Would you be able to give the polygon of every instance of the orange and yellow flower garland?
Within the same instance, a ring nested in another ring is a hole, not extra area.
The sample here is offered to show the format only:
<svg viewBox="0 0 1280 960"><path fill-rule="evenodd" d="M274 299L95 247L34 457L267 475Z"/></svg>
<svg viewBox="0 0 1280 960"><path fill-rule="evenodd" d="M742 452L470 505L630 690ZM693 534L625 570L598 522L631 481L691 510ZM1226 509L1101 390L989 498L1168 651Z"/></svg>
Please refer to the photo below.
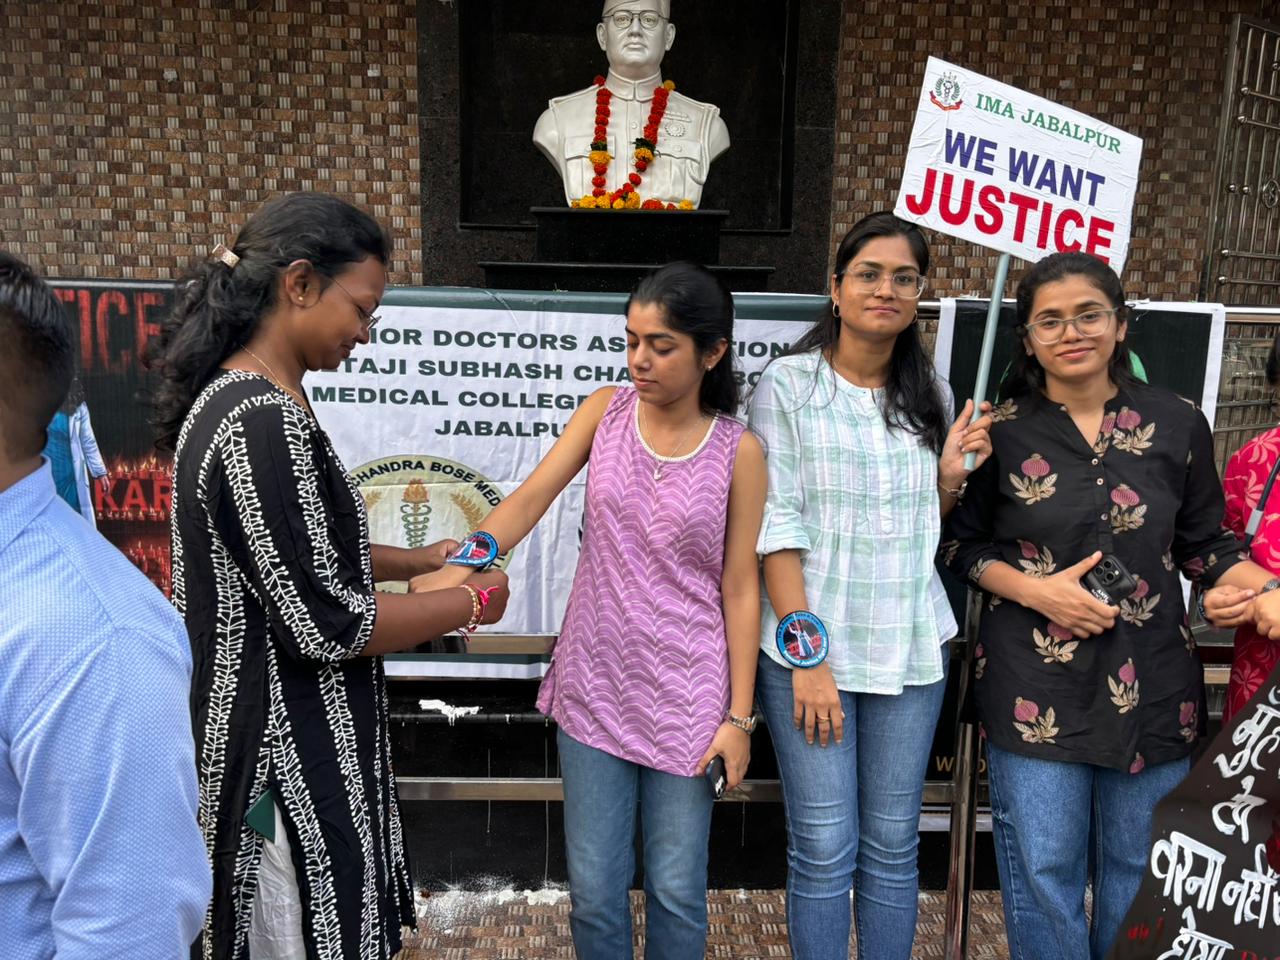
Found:
<svg viewBox="0 0 1280 960"><path fill-rule="evenodd" d="M642 174L654 159L660 124L666 108L670 92L676 87L670 79L654 89L651 110L642 136L634 140L634 171L617 191L610 192L605 189L608 166L613 157L608 151L607 134L612 93L605 84L605 76L595 76L594 83L598 87L594 136L589 157L594 172L592 193L571 202L570 206L576 208L610 210L638 209L649 210L693 210L695 205L688 199L681 200L679 204L665 203L653 198L642 201L637 189L642 183Z"/></svg>

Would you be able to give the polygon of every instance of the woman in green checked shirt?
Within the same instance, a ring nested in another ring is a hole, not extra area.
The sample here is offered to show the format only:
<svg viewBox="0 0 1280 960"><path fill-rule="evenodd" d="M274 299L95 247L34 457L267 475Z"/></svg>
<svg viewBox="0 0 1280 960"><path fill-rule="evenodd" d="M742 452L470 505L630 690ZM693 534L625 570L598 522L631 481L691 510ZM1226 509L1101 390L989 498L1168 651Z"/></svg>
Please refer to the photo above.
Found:
<svg viewBox="0 0 1280 960"><path fill-rule="evenodd" d="M765 593L757 694L770 728L781 773L789 835L787 903L790 944L796 960L848 957L852 887L860 956L908 959L916 927L918 817L928 754L944 690L948 641L958 630L933 563L943 517L955 504L965 484L964 452L975 451L980 464L990 452L988 415L969 426L971 404L954 420L950 389L938 379L919 339L917 308L930 258L920 229L887 213L876 213L857 223L840 244L831 281L831 307L788 354L767 367L751 399L750 424L766 444L769 488L757 552L764 556ZM774 639L780 620L797 611L811 611L827 628L826 658L811 667Z"/></svg>

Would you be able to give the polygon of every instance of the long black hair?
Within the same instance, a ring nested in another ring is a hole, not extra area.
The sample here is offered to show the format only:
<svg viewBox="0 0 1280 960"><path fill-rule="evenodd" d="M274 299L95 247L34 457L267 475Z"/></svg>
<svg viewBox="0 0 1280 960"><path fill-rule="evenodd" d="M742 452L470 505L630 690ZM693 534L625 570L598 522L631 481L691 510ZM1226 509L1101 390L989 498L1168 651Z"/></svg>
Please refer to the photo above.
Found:
<svg viewBox="0 0 1280 960"><path fill-rule="evenodd" d="M913 322L895 338L881 404L881 412L887 425L913 434L940 456L950 426L932 362L925 351L917 321ZM929 245L919 228L887 211L871 213L853 225L838 246L832 277L839 277L863 247L872 240L885 237L904 237L922 275L926 273L930 263ZM782 355L794 355L819 350L830 360L839 339L842 321L829 304L825 306L813 326Z"/></svg>
<svg viewBox="0 0 1280 960"><path fill-rule="evenodd" d="M667 327L691 337L698 354L706 354L724 340L728 346L715 366L703 375L699 396L701 408L706 413L736 414L740 401L738 385L734 376L732 347L734 311L732 294L721 280L703 266L678 260L661 267L642 278L629 296L624 312L629 312L632 305L655 305L660 307Z"/></svg>
<svg viewBox="0 0 1280 960"><path fill-rule="evenodd" d="M217 373L220 363L252 338L259 322L275 306L279 274L296 260L306 260L324 277L333 277L349 265L373 256L386 266L391 254L391 239L372 217L346 202L324 193L298 192L267 202L245 224L230 250L240 259L233 268L218 258L200 262L176 284L174 308L146 349L145 364L157 377L149 398L156 447L173 451L185 417L201 390Z"/></svg>
<svg viewBox="0 0 1280 960"><path fill-rule="evenodd" d="M1000 396L1012 398L1034 391L1042 391L1045 386L1045 371L1037 358L1025 349L1028 327L1036 294L1045 284L1062 281L1070 277L1081 277L1101 292L1115 311L1116 327L1128 320L1129 313L1122 284L1116 273L1099 258L1080 252L1054 253L1037 262L1024 276L1018 286L1016 298L1016 326L1014 332L1021 342L1015 351L1012 365L999 390ZM1141 382L1133 375L1131 354L1124 342L1118 339L1107 370L1113 384L1130 389L1141 387Z"/></svg>

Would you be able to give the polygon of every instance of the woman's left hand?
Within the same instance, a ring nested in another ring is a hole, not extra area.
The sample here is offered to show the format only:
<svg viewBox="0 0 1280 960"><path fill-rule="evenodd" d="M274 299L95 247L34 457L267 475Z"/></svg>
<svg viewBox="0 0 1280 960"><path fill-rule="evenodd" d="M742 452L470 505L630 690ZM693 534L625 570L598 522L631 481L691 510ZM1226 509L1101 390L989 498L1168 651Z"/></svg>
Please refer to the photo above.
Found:
<svg viewBox="0 0 1280 960"><path fill-rule="evenodd" d="M412 564L415 570L415 576L436 571L443 567L447 558L459 547L459 542L452 539L446 539L413 550Z"/></svg>
<svg viewBox="0 0 1280 960"><path fill-rule="evenodd" d="M743 780L750 760L750 734L725 720L719 727L707 751L699 761L696 771L697 776L702 776L711 760L717 755L724 757L727 781L726 790L732 790Z"/></svg>
<svg viewBox="0 0 1280 960"><path fill-rule="evenodd" d="M1206 619L1216 628L1226 628L1235 627L1254 620L1253 600L1256 594L1253 590L1226 585L1221 585L1206 591L1203 598L1203 607Z"/></svg>
<svg viewBox="0 0 1280 960"><path fill-rule="evenodd" d="M967 400L963 409L948 432L939 461L938 474L940 484L949 489L957 488L971 472L965 466L965 455L972 452L977 454L975 469L991 455L992 449L990 431L993 421L990 412L992 408L989 402L984 401L980 408L982 415L977 421L970 423L973 409L973 400Z"/></svg>

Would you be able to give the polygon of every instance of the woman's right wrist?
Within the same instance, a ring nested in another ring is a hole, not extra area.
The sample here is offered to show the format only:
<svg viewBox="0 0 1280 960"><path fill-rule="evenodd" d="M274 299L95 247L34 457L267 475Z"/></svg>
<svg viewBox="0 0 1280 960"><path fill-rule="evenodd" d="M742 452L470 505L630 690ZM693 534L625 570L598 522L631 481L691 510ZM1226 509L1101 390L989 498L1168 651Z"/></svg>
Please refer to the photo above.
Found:
<svg viewBox="0 0 1280 960"><path fill-rule="evenodd" d="M1020 595L1012 599L1025 607L1038 610L1042 606L1040 602L1046 585L1044 580L1027 574L1021 574L1018 591Z"/></svg>

